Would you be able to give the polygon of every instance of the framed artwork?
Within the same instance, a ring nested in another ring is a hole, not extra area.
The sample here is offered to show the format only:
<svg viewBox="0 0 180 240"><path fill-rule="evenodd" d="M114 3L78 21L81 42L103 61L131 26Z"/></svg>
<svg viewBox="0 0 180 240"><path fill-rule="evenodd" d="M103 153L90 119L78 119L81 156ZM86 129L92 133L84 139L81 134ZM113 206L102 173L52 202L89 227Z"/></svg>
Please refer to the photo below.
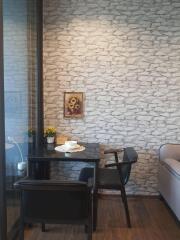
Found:
<svg viewBox="0 0 180 240"><path fill-rule="evenodd" d="M84 115L84 96L83 92L65 92L64 95L64 117L67 118L82 118Z"/></svg>

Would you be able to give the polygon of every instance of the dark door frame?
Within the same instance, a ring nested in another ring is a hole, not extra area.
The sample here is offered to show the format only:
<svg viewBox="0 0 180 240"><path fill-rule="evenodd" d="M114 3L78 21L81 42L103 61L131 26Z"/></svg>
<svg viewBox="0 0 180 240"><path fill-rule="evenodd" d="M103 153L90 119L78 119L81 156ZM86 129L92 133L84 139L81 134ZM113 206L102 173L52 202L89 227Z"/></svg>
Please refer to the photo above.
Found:
<svg viewBox="0 0 180 240"><path fill-rule="evenodd" d="M5 128L4 99L4 79L3 50L3 4L2 0L0 0L0 240L6 240L7 234L6 230L7 228L6 206L5 186L5 137Z"/></svg>
<svg viewBox="0 0 180 240"><path fill-rule="evenodd" d="M3 0L0 0L0 240L7 240L7 224L6 201L6 191L5 187L6 182L5 180L6 176L5 157L5 128L4 95L4 73L3 50ZM36 0L37 16L37 66L38 76L36 85L37 91L37 109L36 118L37 130L36 141L37 145L41 144L43 140L44 125L43 122L43 0Z"/></svg>
<svg viewBox="0 0 180 240"><path fill-rule="evenodd" d="M36 0L37 16L37 63L38 75L36 87L37 89L37 106L36 121L37 129L36 142L36 146L42 145L44 137L44 119L43 114L44 116L43 105L43 0Z"/></svg>

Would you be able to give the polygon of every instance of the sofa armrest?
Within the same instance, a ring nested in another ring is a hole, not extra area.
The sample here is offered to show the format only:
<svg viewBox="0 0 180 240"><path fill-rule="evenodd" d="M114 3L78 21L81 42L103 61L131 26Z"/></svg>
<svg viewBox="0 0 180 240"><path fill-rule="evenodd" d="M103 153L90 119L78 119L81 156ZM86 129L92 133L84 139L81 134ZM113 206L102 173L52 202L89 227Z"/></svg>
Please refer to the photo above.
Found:
<svg viewBox="0 0 180 240"><path fill-rule="evenodd" d="M180 179L180 161L179 161L175 159L169 158L165 158L167 159L162 159L164 160L159 162L161 163L174 175Z"/></svg>
<svg viewBox="0 0 180 240"><path fill-rule="evenodd" d="M180 160L180 144L165 144L161 146L159 150L159 157L160 161L164 161L164 159L169 159L167 158L178 160Z"/></svg>

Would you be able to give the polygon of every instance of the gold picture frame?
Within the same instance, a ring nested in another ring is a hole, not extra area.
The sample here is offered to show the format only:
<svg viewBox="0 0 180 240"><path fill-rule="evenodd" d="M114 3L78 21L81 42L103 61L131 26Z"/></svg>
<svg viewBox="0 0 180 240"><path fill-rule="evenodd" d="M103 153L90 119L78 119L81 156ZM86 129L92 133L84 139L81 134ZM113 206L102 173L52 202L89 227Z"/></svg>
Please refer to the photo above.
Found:
<svg viewBox="0 0 180 240"><path fill-rule="evenodd" d="M84 93L82 92L64 92L64 117L67 118L83 118L84 114Z"/></svg>

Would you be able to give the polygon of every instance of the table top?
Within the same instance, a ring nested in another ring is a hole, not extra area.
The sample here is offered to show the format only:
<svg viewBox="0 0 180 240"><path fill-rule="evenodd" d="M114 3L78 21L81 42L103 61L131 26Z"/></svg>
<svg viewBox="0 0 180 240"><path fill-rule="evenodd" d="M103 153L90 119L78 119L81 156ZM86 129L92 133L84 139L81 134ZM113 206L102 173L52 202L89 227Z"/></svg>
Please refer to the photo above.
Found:
<svg viewBox="0 0 180 240"><path fill-rule="evenodd" d="M80 152L69 153L59 152L54 149L57 145L51 144L45 144L36 148L34 148L30 147L29 150L29 156L28 154L29 161L72 161L93 162L98 162L100 159L100 147L98 143L77 143L85 147L85 150Z"/></svg>

